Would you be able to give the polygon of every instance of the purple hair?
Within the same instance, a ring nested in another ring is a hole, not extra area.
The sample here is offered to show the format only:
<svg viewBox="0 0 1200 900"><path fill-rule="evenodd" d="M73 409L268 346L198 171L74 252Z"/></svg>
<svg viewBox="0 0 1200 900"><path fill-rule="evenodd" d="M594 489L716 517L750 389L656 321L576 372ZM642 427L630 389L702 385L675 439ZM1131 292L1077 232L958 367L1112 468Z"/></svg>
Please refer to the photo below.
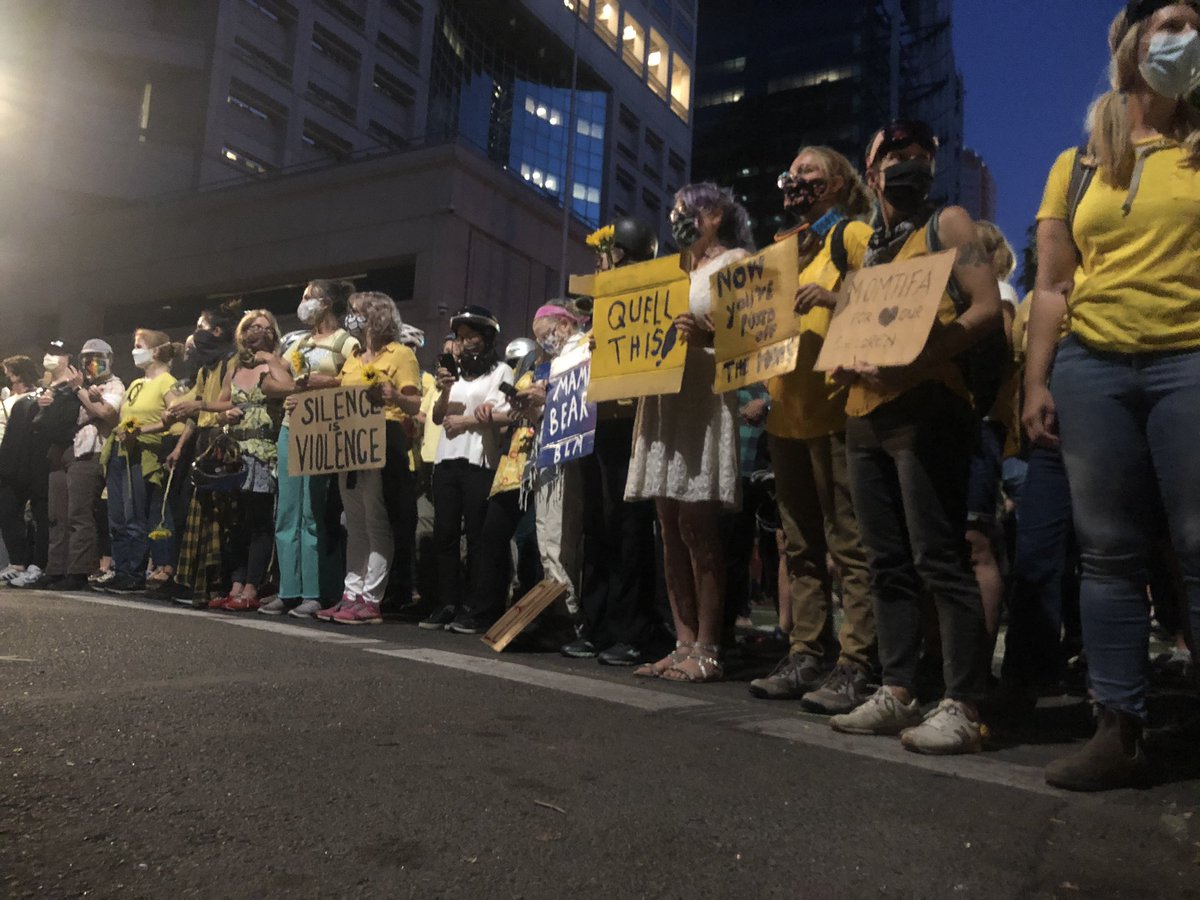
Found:
<svg viewBox="0 0 1200 900"><path fill-rule="evenodd" d="M711 182L703 182L685 185L675 194L675 201L691 211L709 214L716 212L724 213L718 230L718 237L723 245L732 248L754 249L750 218L747 212L734 198L732 192Z"/></svg>

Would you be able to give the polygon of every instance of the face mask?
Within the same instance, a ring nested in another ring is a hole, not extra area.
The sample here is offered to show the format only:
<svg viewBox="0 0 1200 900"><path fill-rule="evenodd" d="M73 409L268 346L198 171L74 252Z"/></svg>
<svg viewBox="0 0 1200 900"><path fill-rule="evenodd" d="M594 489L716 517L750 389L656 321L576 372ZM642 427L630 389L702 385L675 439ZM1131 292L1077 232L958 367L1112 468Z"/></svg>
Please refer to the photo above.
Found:
<svg viewBox="0 0 1200 900"><path fill-rule="evenodd" d="M109 374L109 363L106 357L100 356L98 357L90 357L84 361L84 373L87 378L91 380L98 380L103 378Z"/></svg>
<svg viewBox="0 0 1200 900"><path fill-rule="evenodd" d="M146 368L153 360L153 349L147 348L134 348L132 352L132 359L135 366L139 368Z"/></svg>
<svg viewBox="0 0 1200 900"><path fill-rule="evenodd" d="M350 313L345 317L344 324L345 331L355 334L361 334L365 332L367 321L364 315L357 313Z"/></svg>
<svg viewBox="0 0 1200 900"><path fill-rule="evenodd" d="M549 333L537 342L545 354L552 357L558 355L561 351L565 343L565 338L560 332L554 331Z"/></svg>
<svg viewBox="0 0 1200 900"><path fill-rule="evenodd" d="M1200 32L1192 31L1176 34L1159 33L1152 37L1146 58L1139 66L1140 72L1152 90L1164 97L1175 98L1187 94L1192 90L1200 87Z"/></svg>
<svg viewBox="0 0 1200 900"><path fill-rule="evenodd" d="M819 178L810 180L797 179L792 181L785 190L785 196L786 210L795 217L799 219L805 217L827 190L828 182L824 179Z"/></svg>
<svg viewBox="0 0 1200 900"><path fill-rule="evenodd" d="M46 354L43 359L43 367L46 371L51 372L56 371L59 367L60 363L60 359L58 356L50 354Z"/></svg>
<svg viewBox="0 0 1200 900"><path fill-rule="evenodd" d="M699 239L700 233L695 217L690 215L683 215L671 224L672 235L678 247L682 249L689 247Z"/></svg>
<svg viewBox="0 0 1200 900"><path fill-rule="evenodd" d="M490 372L497 362L493 350L489 348L477 353L469 353L464 350L458 358L458 364L462 374L470 378L480 377Z"/></svg>
<svg viewBox="0 0 1200 900"><path fill-rule="evenodd" d="M302 324L308 325L312 325L316 323L324 305L321 300L313 298L302 300L297 309L297 315Z"/></svg>
<svg viewBox="0 0 1200 900"><path fill-rule="evenodd" d="M934 177L931 162L921 159L912 159L887 167L882 173L884 179L883 196L897 210L904 212L916 210L926 200L933 185Z"/></svg>

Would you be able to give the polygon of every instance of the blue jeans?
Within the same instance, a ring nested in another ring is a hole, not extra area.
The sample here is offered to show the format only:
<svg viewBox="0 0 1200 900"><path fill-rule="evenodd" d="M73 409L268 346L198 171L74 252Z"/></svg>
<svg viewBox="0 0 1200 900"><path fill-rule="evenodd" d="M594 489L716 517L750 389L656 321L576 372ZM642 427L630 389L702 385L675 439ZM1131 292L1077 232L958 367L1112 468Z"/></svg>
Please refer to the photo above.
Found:
<svg viewBox="0 0 1200 900"><path fill-rule="evenodd" d="M1186 594L1194 635L1200 628L1200 468L1194 458L1200 439L1200 351L1121 354L1095 351L1072 335L1059 348L1051 385L1056 404L1082 562L1081 615L1091 686L1098 702L1109 708L1145 718L1145 674L1150 626L1146 593L1161 508L1165 511Z"/></svg>
<svg viewBox="0 0 1200 900"><path fill-rule="evenodd" d="M1064 616L1064 604L1075 605L1076 557L1070 490L1062 457L1058 450L1034 447L1030 453L1016 514L1017 528L1016 546L1009 600L1009 624L1002 670L1004 678L1015 682L1048 685L1056 683L1062 675L1063 653L1060 639Z"/></svg>
<svg viewBox="0 0 1200 900"><path fill-rule="evenodd" d="M157 520L151 521L152 488L143 477L140 461L128 460L114 452L108 464L107 475L109 530L111 535L112 555L117 573L140 580L144 580L149 544L148 533Z"/></svg>

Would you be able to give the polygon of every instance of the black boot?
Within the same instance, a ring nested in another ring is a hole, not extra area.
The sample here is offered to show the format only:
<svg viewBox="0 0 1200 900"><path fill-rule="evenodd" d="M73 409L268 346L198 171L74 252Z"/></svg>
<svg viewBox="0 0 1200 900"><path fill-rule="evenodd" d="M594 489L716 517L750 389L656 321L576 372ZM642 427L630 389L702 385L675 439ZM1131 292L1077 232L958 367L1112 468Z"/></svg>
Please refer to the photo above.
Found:
<svg viewBox="0 0 1200 900"><path fill-rule="evenodd" d="M1067 790L1082 791L1099 791L1132 786L1145 782L1147 767L1146 760L1141 746L1142 724L1136 716L1097 706L1097 727L1094 736L1075 754L1051 763L1046 769L1045 777L1048 784Z"/></svg>

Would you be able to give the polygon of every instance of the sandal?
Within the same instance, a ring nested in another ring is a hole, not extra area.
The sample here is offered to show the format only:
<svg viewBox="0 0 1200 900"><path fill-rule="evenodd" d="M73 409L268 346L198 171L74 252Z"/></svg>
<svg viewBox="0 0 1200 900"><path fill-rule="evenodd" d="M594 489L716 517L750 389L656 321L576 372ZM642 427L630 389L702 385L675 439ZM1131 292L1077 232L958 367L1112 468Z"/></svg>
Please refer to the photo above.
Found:
<svg viewBox="0 0 1200 900"><path fill-rule="evenodd" d="M688 651L696 646L694 642L682 641L677 640L675 647L665 658L653 663L646 663L635 668L632 674L636 677L645 678L657 678L662 677L663 673L686 660L689 656Z"/></svg>
<svg viewBox="0 0 1200 900"><path fill-rule="evenodd" d="M695 684L716 682L724 679L724 667L719 659L720 646L696 643L692 645L695 652L665 670L660 677L666 680ZM683 667L689 662L694 662L696 671L691 671Z"/></svg>

